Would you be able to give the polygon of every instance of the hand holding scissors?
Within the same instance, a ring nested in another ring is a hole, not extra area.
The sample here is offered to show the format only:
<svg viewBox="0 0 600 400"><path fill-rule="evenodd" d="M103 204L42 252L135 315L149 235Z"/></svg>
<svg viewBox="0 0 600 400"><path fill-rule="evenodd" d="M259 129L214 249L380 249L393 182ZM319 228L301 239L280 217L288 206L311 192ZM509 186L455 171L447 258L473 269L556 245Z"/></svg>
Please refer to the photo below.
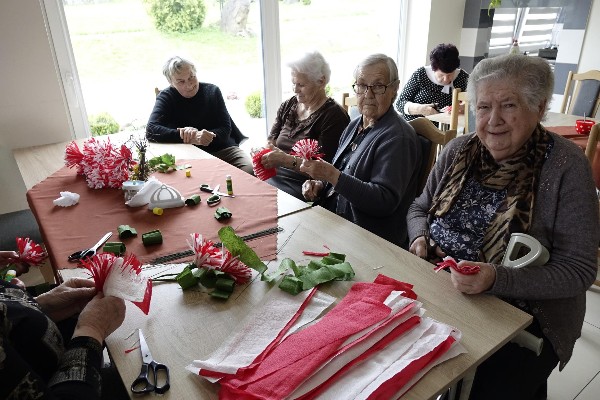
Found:
<svg viewBox="0 0 600 400"><path fill-rule="evenodd" d="M153 391L158 394L162 394L169 390L170 386L169 377L169 369L165 364L157 363L153 358L150 352L146 341L140 328L139 333L140 347L142 358L142 365L140 374L134 381L131 386L132 393L139 394L148 393ZM149 376L149 371L152 371L151 378ZM160 381L163 385L158 385Z"/></svg>

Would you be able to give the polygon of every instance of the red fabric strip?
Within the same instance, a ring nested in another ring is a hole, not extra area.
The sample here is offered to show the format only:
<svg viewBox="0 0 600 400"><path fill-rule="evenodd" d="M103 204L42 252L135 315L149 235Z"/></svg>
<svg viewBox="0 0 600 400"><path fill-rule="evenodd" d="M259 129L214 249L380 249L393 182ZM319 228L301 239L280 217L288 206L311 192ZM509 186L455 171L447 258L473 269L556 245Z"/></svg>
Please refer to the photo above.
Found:
<svg viewBox="0 0 600 400"><path fill-rule="evenodd" d="M317 290L317 288L313 288L292 318L290 320L285 326L274 340L270 344L266 346L263 352L257 356L251 364L243 369L244 370L253 368L263 360L275 346L276 347L289 330L302 314ZM202 369L201 369L198 375L203 376L219 378L233 375Z"/></svg>
<svg viewBox="0 0 600 400"><path fill-rule="evenodd" d="M413 361L403 370L399 372L390 379L381 385L373 392L368 397L369 400L386 400L394 397L394 396L415 374L427 366L431 362L438 358L443 354L451 347L455 340L452 336L448 336L445 340L428 353L420 358Z"/></svg>
<svg viewBox="0 0 600 400"><path fill-rule="evenodd" d="M393 286L368 283L356 283L338 305L315 324L284 339L254 370L240 371L234 379L226 379L221 381L223 396L233 396L233 388L243 389L247 393L263 399L283 398L294 390L340 347L347 338L381 321L388 316L391 309L382 303L393 290Z"/></svg>
<svg viewBox="0 0 600 400"><path fill-rule="evenodd" d="M351 369L373 355L373 354L382 350L399 337L409 330L418 325L421 321L421 317L416 315L411 317L392 330L392 331L368 350L347 364L319 386L315 388L311 391L300 397L296 400L303 400L314 399L322 393L341 377Z"/></svg>

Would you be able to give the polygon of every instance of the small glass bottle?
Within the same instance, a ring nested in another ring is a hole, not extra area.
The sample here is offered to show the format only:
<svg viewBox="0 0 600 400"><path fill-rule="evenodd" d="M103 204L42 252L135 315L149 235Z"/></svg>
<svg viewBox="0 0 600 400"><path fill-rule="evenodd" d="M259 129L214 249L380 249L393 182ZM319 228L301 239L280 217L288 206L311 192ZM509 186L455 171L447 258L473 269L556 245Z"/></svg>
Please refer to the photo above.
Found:
<svg viewBox="0 0 600 400"><path fill-rule="evenodd" d="M13 269L11 269L7 271L4 277L4 280L8 282L9 282L13 279L16 278L16 271Z"/></svg>
<svg viewBox="0 0 600 400"><path fill-rule="evenodd" d="M233 195L233 191L232 180L231 175L226 175L226 180L227 194L229 195Z"/></svg>

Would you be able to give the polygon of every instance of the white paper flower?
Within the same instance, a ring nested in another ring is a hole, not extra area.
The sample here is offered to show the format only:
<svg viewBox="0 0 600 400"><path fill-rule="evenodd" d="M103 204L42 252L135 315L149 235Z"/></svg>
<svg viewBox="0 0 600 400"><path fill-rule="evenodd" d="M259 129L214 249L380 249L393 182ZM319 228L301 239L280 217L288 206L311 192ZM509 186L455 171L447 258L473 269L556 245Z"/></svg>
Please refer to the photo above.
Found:
<svg viewBox="0 0 600 400"><path fill-rule="evenodd" d="M79 202L80 196L79 194L66 191L62 192L60 192L61 197L57 199L53 200L53 202L55 206L67 207L77 204Z"/></svg>

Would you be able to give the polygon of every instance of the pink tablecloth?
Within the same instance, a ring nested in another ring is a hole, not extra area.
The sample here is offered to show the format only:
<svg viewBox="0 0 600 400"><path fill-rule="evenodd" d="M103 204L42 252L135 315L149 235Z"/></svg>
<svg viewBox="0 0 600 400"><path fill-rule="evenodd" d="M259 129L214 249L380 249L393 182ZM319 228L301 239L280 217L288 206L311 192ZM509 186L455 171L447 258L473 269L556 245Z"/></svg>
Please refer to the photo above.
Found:
<svg viewBox="0 0 600 400"><path fill-rule="evenodd" d="M546 127L547 130L558 134L574 142L585 152L588 140L588 135L582 135L577 133L574 126L555 126L553 127ZM593 174L596 185L596 187L600 188L600 142L597 147L594 159L592 165Z"/></svg>
<svg viewBox="0 0 600 400"><path fill-rule="evenodd" d="M155 215L146 206L131 208L125 205L123 191L118 189L89 189L83 176L76 175L75 169L63 168L35 186L27 192L27 200L38 222L52 264L58 268L69 268L77 265L67 262L67 257L75 251L90 247L107 232L114 232L109 241L119 241L117 227L122 224L129 225L137 230L139 236L123 240L129 253L133 253L144 263L160 256L190 249L187 243L191 233L199 233L210 240L219 241L217 230L228 224L241 236L277 226L277 189L218 159L178 160L177 164L192 164L191 177L185 177L185 171L181 170L166 174L154 173L158 180L177 189L185 199L193 194L200 194L202 201L199 205L165 209L162 216ZM223 197L219 206L227 207L233 214L231 219L220 222L213 217L216 207L210 207L205 203L210 193L200 192L199 187L203 182L213 186L221 183L221 191L226 191L225 178L227 173L232 176L235 198ZM276 255L277 235L271 235L247 242L263 260L274 259ZM62 190L80 194L81 198L77 205L64 208L53 205L53 200L59 197ZM142 234L159 228L163 237L163 244L145 247L142 243Z"/></svg>

